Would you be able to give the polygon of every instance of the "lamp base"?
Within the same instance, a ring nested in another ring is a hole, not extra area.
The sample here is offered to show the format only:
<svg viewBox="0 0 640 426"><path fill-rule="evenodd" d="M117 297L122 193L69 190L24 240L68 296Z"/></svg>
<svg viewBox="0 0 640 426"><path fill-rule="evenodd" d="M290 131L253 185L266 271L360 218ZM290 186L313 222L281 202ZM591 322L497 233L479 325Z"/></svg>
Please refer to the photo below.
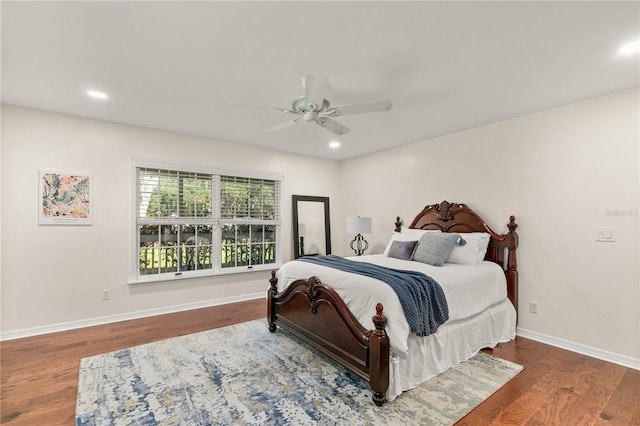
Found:
<svg viewBox="0 0 640 426"><path fill-rule="evenodd" d="M367 241L365 240L361 234L357 234L350 244L351 249L359 256L363 254L368 248L369 245Z"/></svg>

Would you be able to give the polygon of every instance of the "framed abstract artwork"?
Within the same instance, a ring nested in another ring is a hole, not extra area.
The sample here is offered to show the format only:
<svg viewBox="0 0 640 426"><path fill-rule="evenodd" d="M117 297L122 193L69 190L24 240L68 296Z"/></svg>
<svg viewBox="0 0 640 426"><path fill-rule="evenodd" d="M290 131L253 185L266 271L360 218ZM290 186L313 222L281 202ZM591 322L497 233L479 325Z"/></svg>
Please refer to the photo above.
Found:
<svg viewBox="0 0 640 426"><path fill-rule="evenodd" d="M92 176L85 173L70 173L54 171L41 170L39 174L39 225L92 225L92 200Z"/></svg>

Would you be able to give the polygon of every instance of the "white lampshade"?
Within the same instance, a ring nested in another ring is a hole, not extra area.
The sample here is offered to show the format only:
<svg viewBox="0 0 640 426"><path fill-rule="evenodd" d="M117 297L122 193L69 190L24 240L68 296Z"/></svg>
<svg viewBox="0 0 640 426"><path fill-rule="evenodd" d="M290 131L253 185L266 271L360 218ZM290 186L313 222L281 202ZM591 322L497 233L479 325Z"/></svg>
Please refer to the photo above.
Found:
<svg viewBox="0 0 640 426"><path fill-rule="evenodd" d="M298 232L299 236L305 236L306 234L306 225L303 223L299 223L298 226Z"/></svg>
<svg viewBox="0 0 640 426"><path fill-rule="evenodd" d="M358 234L371 233L372 225L372 219L369 217L363 217L358 216L358 217L347 217L346 228L347 232L351 234Z"/></svg>

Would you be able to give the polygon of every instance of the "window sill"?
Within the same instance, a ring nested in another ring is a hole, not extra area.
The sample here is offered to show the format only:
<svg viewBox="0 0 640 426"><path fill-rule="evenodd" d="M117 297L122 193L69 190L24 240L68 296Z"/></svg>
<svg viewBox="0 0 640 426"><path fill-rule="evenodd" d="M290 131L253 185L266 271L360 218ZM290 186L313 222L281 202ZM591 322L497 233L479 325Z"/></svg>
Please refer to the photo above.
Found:
<svg viewBox="0 0 640 426"><path fill-rule="evenodd" d="M173 282L187 280L207 278L212 278L220 276L241 274L257 272L269 272L280 267L278 264L270 264L266 265L259 265L251 267L238 267L221 270L214 273L208 272L189 272L177 273L174 275L167 274L161 275L151 275L130 279L128 282L129 285L133 285L154 283Z"/></svg>

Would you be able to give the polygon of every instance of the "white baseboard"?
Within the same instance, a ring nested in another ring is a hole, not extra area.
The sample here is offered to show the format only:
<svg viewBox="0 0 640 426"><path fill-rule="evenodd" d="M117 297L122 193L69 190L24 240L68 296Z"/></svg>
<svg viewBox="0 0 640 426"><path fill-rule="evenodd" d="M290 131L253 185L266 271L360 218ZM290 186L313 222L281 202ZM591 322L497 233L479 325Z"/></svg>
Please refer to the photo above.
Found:
<svg viewBox="0 0 640 426"><path fill-rule="evenodd" d="M202 308L226 304L243 301L252 300L266 297L265 292L245 295L178 305L128 313L112 315L62 323L60 323L0 333L0 341L10 340L75 329L141 318Z"/></svg>
<svg viewBox="0 0 640 426"><path fill-rule="evenodd" d="M518 327L517 330L517 335L526 338L581 354L637 370L640 370L640 359L615 353L597 348L540 333Z"/></svg>

